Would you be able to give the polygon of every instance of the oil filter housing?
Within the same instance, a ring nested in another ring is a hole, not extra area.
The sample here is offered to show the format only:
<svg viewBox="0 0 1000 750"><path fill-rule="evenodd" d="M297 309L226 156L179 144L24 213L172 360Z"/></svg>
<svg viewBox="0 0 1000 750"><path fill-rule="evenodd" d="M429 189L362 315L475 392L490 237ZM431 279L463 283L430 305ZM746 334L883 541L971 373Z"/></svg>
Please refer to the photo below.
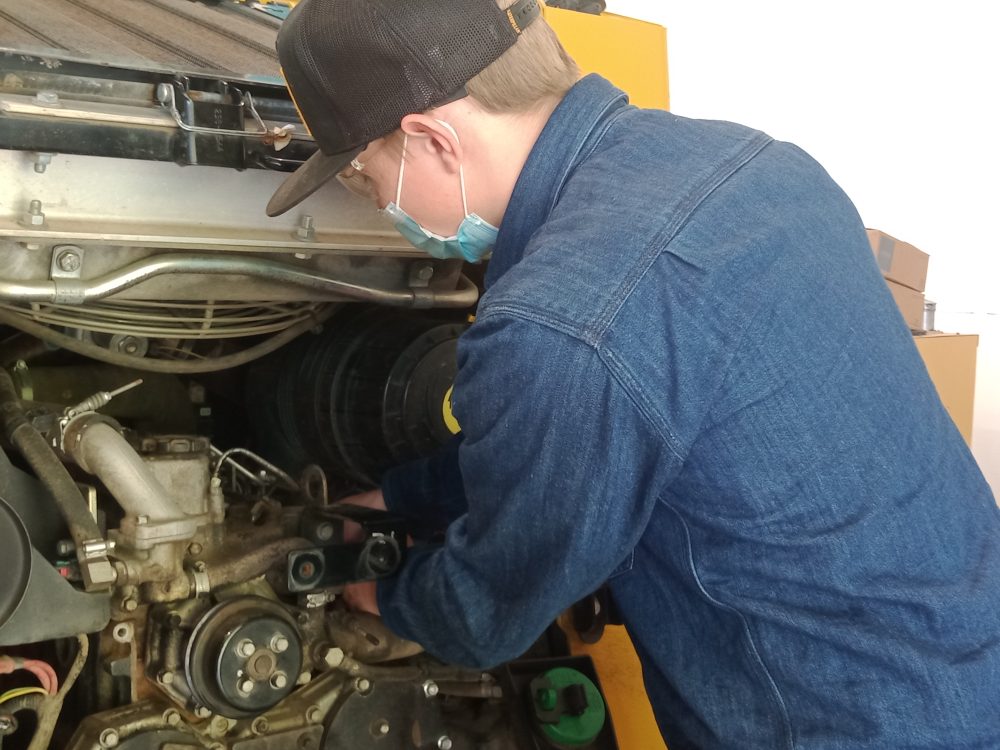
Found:
<svg viewBox="0 0 1000 750"><path fill-rule="evenodd" d="M458 431L448 404L456 369L456 343L467 324L436 315L422 315L375 306L348 305L331 319L320 335L303 337L251 368L247 382L248 409L256 443L261 452L295 474L309 464L318 464L332 476L347 476L362 485L376 485L382 473L393 465L430 453Z"/></svg>

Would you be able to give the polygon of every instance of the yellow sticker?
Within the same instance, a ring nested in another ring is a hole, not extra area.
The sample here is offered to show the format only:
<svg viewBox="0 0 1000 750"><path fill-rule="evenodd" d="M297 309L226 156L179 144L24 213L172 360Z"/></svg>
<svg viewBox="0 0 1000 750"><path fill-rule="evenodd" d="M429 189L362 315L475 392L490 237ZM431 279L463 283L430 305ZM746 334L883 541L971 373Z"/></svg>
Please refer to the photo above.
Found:
<svg viewBox="0 0 1000 750"><path fill-rule="evenodd" d="M442 415L445 425L452 434L457 434L462 430L453 413L452 406L453 385L447 391L444 397L442 407Z"/></svg>

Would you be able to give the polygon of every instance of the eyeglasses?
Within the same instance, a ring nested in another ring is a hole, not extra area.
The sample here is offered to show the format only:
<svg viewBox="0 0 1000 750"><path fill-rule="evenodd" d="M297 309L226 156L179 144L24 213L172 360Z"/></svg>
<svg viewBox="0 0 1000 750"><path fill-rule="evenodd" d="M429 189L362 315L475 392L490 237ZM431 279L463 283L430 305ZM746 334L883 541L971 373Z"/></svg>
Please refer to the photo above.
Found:
<svg viewBox="0 0 1000 750"><path fill-rule="evenodd" d="M361 197L377 203L379 199L374 183L369 176L363 173L365 165L355 158L342 170L336 176L339 182L352 193Z"/></svg>

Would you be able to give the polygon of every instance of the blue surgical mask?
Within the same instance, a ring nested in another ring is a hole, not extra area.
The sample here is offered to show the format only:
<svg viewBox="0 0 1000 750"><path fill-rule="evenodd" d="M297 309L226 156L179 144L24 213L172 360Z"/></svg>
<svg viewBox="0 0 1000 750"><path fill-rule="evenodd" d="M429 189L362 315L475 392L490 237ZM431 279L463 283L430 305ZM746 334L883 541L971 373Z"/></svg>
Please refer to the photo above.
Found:
<svg viewBox="0 0 1000 750"><path fill-rule="evenodd" d="M498 235L498 229L477 215L468 212L463 166L459 165L459 172L462 202L465 215L455 234L450 237L443 237L427 230L399 206L404 171L407 137L404 133L403 151L405 156L401 160L395 201L388 204L382 211L388 216L402 236L416 247L439 259L463 259L471 263L478 263L493 249ZM451 125L443 121L437 120L444 126L458 139L457 133Z"/></svg>

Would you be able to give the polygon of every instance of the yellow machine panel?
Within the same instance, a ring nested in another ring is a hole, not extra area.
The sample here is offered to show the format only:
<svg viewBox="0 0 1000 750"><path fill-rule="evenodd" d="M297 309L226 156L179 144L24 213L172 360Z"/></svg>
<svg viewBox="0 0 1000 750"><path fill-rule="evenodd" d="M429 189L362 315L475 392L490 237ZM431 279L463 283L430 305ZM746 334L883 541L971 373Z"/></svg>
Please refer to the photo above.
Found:
<svg viewBox="0 0 1000 750"><path fill-rule="evenodd" d="M669 109L669 97L666 29L659 25L608 13L597 15L547 7L544 12L546 20L554 29L568 52L577 62L584 73L597 72L628 93L631 102L639 107Z"/></svg>

